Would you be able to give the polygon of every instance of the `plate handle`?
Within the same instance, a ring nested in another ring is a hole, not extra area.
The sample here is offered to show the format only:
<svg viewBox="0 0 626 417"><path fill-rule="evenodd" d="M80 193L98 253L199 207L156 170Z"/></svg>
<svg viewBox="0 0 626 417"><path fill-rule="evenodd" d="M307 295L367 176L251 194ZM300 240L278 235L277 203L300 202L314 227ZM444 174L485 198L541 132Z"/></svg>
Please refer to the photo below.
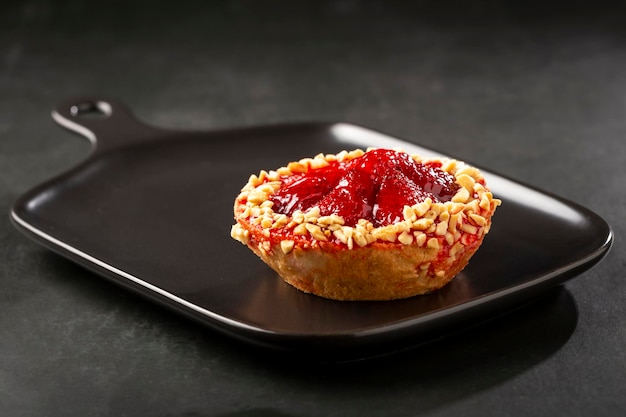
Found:
<svg viewBox="0 0 626 417"><path fill-rule="evenodd" d="M52 112L52 118L60 125L86 138L91 142L93 152L100 152L104 150L123 146L153 138L158 130L140 122L124 104L114 99L107 99L86 97L69 99L59 104Z"/></svg>

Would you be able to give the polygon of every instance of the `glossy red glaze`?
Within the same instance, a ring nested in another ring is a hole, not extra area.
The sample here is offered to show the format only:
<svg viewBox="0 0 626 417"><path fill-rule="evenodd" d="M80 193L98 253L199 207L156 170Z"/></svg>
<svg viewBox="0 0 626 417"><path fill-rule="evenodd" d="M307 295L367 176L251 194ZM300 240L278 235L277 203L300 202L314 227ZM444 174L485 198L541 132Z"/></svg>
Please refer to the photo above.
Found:
<svg viewBox="0 0 626 417"><path fill-rule="evenodd" d="M271 197L274 211L290 215L297 210L305 211L314 206L319 206L321 215L336 214L343 217L346 225L353 226L361 219L369 220L377 227L395 223L403 219L403 206L413 205L423 201L428 197L437 202L450 201L459 188L452 176L441 169L441 164L436 162L423 164L415 162L408 154L385 149L378 149L366 153L362 156L347 162L334 162L327 166L304 174L297 174L283 178L281 188Z"/></svg>

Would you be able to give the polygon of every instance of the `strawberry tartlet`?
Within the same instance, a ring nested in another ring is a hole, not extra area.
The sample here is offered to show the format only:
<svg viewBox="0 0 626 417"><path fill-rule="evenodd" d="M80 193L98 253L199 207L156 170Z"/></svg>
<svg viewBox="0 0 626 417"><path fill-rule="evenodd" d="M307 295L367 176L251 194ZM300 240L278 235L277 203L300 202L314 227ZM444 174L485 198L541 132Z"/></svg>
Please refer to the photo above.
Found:
<svg viewBox="0 0 626 417"><path fill-rule="evenodd" d="M341 151L337 154L322 154L290 163L285 167L251 176L235 200L234 209L235 224L231 230L231 236L247 246L291 285L305 292L336 300L387 300L405 298L434 291L446 285L464 268L482 243L491 226L491 218L501 201L494 198L479 170L457 160L422 157L391 149Z"/></svg>

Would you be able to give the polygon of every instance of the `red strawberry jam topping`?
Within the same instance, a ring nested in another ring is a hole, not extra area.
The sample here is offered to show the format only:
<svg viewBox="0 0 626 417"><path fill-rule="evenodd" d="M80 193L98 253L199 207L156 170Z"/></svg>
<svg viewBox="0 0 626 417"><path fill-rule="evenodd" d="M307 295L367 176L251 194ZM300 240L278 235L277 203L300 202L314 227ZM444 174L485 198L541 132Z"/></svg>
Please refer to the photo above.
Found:
<svg viewBox="0 0 626 417"><path fill-rule="evenodd" d="M346 225L354 227L360 218L370 221L377 227L393 224L403 219L403 209L405 205L411 206L421 202L429 197L435 202L449 202L459 189L453 176L442 170L439 162L416 163L408 154L386 149L375 149L347 162L334 162L327 166L304 173L283 177L280 189L270 197L275 212L291 215L297 210L305 211L315 206L319 206L321 216L335 214L343 217Z"/></svg>

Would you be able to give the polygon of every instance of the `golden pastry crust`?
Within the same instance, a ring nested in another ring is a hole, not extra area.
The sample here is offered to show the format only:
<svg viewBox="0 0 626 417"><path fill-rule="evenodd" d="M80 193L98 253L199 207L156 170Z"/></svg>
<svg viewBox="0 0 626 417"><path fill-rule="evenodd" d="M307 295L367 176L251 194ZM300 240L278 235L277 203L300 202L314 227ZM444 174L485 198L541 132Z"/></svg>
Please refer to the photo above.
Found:
<svg viewBox="0 0 626 417"><path fill-rule="evenodd" d="M295 211L291 216L273 211L270 197L281 187L281 178L321 168L335 162L345 162L363 155L365 151L357 150L333 155L319 155L292 163L275 171L261 171L259 175L252 175L235 200L234 211L236 223L231 230L231 236L247 246L279 274L286 282L303 291L327 298L339 300L386 300L404 298L433 291L444 286L465 267L482 242L491 227L491 218L500 202L491 195L479 170L456 160L446 159L425 159L417 155L411 155L414 161L421 163L436 161L444 171L452 175L460 188L450 202L434 202L429 198L418 204L403 207L403 220L387 226L376 227L369 221L361 218L355 226L347 226L339 215L321 216L318 206L305 211Z"/></svg>

